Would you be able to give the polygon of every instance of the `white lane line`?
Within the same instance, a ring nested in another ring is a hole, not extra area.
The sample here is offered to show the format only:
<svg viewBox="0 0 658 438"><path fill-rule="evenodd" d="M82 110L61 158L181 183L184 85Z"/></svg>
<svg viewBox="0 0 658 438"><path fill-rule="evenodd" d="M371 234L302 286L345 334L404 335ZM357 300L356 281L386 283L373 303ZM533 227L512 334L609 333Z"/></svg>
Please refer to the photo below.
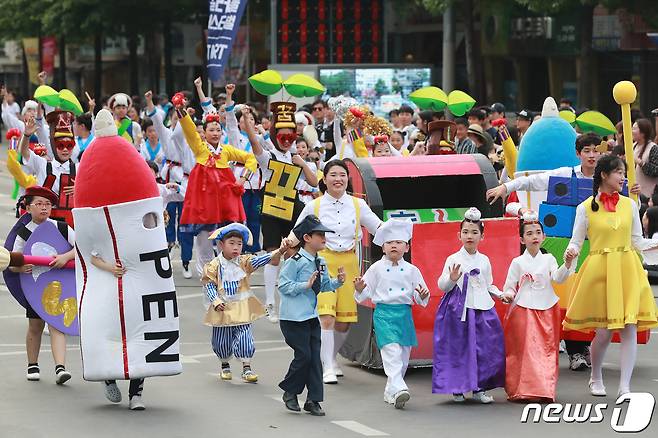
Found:
<svg viewBox="0 0 658 438"><path fill-rule="evenodd" d="M195 293L193 294L177 295L177 300L184 300L203 296L203 294L201 293Z"/></svg>
<svg viewBox="0 0 658 438"><path fill-rule="evenodd" d="M181 364L182 363L200 363L199 361L195 359L185 355L180 354L179 356Z"/></svg>
<svg viewBox="0 0 658 438"><path fill-rule="evenodd" d="M277 351L289 350L291 348L287 346L283 347L276 347L256 350L256 353L270 352ZM195 355L187 356L188 358L197 359L213 357L217 356L214 354L216 353L207 353L203 354L199 354Z"/></svg>
<svg viewBox="0 0 658 438"><path fill-rule="evenodd" d="M282 394L266 394L265 397L281 403L283 403Z"/></svg>
<svg viewBox="0 0 658 438"><path fill-rule="evenodd" d="M12 315L4 315L0 316L0 319L10 319L21 318L25 318L25 314L16 314Z"/></svg>
<svg viewBox="0 0 658 438"><path fill-rule="evenodd" d="M389 434L369 427L356 421L347 420L345 421L331 421L331 423L362 435L367 436L389 436Z"/></svg>
<svg viewBox="0 0 658 438"><path fill-rule="evenodd" d="M22 351L18 351L2 352L1 351L0 356L13 356L24 355L26 354L25 350L20 350ZM66 350L79 350L79 346L67 346ZM51 352L51 350L46 348L43 348L39 351L42 353L47 352Z"/></svg>

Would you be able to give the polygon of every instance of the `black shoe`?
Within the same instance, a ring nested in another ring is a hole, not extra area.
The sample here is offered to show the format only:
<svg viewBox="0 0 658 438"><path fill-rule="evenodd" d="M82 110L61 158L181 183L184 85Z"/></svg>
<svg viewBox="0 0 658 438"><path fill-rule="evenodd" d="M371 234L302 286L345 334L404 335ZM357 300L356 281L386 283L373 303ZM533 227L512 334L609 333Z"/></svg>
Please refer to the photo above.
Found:
<svg viewBox="0 0 658 438"><path fill-rule="evenodd" d="M307 400L304 405L304 410L310 413L311 415L316 416L325 416L325 413L318 402Z"/></svg>
<svg viewBox="0 0 658 438"><path fill-rule="evenodd" d="M284 392L283 396L283 400L287 409L296 412L300 412L301 410L298 402L297 395L292 393Z"/></svg>

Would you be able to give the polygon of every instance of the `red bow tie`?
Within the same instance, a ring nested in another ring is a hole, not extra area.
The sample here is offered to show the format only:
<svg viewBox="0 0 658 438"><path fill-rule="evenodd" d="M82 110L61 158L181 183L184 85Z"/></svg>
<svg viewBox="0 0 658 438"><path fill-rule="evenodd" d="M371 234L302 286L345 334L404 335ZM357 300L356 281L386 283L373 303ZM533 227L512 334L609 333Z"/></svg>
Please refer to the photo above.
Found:
<svg viewBox="0 0 658 438"><path fill-rule="evenodd" d="M619 193L617 192L610 194L603 192L600 195L600 200L603 204L604 208L609 212L616 212L616 206L619 200Z"/></svg>

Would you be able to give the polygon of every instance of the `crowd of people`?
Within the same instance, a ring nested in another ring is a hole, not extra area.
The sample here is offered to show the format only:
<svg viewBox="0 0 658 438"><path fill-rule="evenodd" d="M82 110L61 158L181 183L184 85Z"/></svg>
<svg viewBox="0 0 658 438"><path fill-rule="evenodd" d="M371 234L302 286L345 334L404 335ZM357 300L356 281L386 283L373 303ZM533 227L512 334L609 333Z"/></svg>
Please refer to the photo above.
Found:
<svg viewBox="0 0 658 438"><path fill-rule="evenodd" d="M234 356L242 365L241 379L249 384L259 381L251 363L256 350L251 323L262 316L279 325L286 343L294 350L294 358L280 386L287 409L301 411L297 397L307 387L308 397L303 409L314 415L322 415L323 384L336 384L343 373L336 359L352 324L357 323L357 303L370 299L375 305L373 325L387 377L383 400L401 409L411 397L404 380L412 346L417 345L410 305L427 305L430 295L426 279L444 292L435 323L433 392L451 394L455 402L463 402L468 391L482 404L494 401L486 391L503 386L510 400L556 400L560 327L597 331L590 350L589 343L567 343L571 370L592 368L589 389L592 395L606 395L602 374L603 358L613 330L621 330L622 354L619 394L628 393L635 360L637 329L657 327L656 306L639 258L631 249L650 251L657 247L658 219L658 156L653 123L636 112L632 125L638 184L630 188L631 194L640 194L645 208L620 195L625 176L622 134L606 139L591 133L581 133L574 146L581 165L505 181L501 134L491 121L507 117L502 103L478 107L451 122L443 112L419 111L406 104L382 117L340 98L320 99L298 110L292 102L273 102L270 107L235 103L235 86L229 83L216 98L206 97L199 77L194 83L199 106L194 108L195 94L129 96L121 92L100 101L98 107L113 113L117 135L127 140L151 167L169 216L166 231L169 249L179 245L184 278L198 277L203 281L207 310L204 322L212 328L211 345L220 362L220 379L232 380L230 360ZM425 278L418 268L404 260L412 237L412 223L397 220L381 221L364 200L349 194L349 169L345 157L408 157L435 153L481 154L489 159L501 178L501 185L486 192L490 201L518 190L545 190L551 174L594 179L593 196L578 207L573 237L562 261L540 251L545 234L535 212L516 207L523 253L512 262L502 291L494 285L490 260L477 249L486 229L479 210L471 207L460 224L460 250L447 258L440 278ZM23 206L32 216L33 228L50 217L71 220L77 166L94 143L96 102L87 95L88 111L76 117L28 99L20 108L10 90L2 89L2 118L6 128L19 130L20 171L34 179L34 185L24 188ZM562 283L573 272L584 238L592 242L588 259L578 273L564 323L549 279ZM44 321L28 306L28 380L39 380L38 354ZM385 255L362 275L357 250L364 233L370 233ZM51 329L58 385L72 378L64 363L63 336ZM523 108L508 129L518 146L538 114ZM249 287L249 275L263 267L266 303L262 306ZM130 409L145 409L141 397L144 379L135 379L130 386ZM119 278L126 274L124 266L99 258L93 264ZM116 381L106 380L105 395L112 402L122 401ZM496 299L511 306L505 328L494 309ZM605 258L615 256L624 269L604 269ZM530 333L546 342L523 343L517 332ZM72 252L56 257L57 265L66 263L76 255ZM570 102L563 100L559 109L575 112ZM196 252L196 269L191 268L193 248ZM440 130L440 142L429 141ZM16 270L30 273L31 264ZM66 235L75 242L73 228Z"/></svg>

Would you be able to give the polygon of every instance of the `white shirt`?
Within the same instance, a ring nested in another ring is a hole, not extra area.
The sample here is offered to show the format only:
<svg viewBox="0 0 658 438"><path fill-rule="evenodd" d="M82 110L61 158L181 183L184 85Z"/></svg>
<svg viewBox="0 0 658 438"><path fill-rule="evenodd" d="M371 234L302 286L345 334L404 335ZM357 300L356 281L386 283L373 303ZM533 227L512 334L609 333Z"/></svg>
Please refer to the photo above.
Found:
<svg viewBox="0 0 658 438"><path fill-rule="evenodd" d="M238 122L233 107L230 111L226 109L226 128L228 143L238 149L251 153L253 153L253 149L247 136L240 131ZM259 167L245 184L245 189L260 190L265 184L266 180L263 176L263 169ZM235 163L233 166L233 172L236 180L240 178L244 170L244 165L241 163Z"/></svg>
<svg viewBox="0 0 658 438"><path fill-rule="evenodd" d="M7 130L14 128L18 128L23 133L25 126L23 121L19 119L20 112L20 108L16 102L10 105L3 101L2 104L2 119L4 123Z"/></svg>
<svg viewBox="0 0 658 438"><path fill-rule="evenodd" d="M162 168L165 161L165 151L161 140L160 142L159 140L160 148L157 152L154 160L153 161L157 164L159 168ZM147 161L151 161L150 148L148 144L147 145L148 140L144 139L140 145L140 153L143 158ZM157 150L157 143L156 148Z"/></svg>
<svg viewBox="0 0 658 438"><path fill-rule="evenodd" d="M47 176L46 171L48 160L30 151L29 158L23 156L23 163L24 171L29 174L35 175L37 179L37 185L42 186L44 183ZM55 180L51 189L51 190L57 194L59 193L60 175L65 174L70 174L70 159L63 163L56 160L50 161L52 168L52 173L55 177Z"/></svg>
<svg viewBox="0 0 658 438"><path fill-rule="evenodd" d="M503 291L516 295L515 304L528 309L545 310L550 308L558 302L559 298L553 290L551 282L563 283L571 272L563 265L559 267L555 258L552 254L544 254L540 252L534 257L526 250L523 254L513 259L510 265ZM576 265L576 259L572 263L572 269Z"/></svg>
<svg viewBox="0 0 658 438"><path fill-rule="evenodd" d="M297 219L296 226L308 215L315 214L315 202L320 202L318 217L325 226L334 231L334 233L326 233L326 247L330 250L337 252L344 252L353 249L356 242L360 241L362 237L361 226L356 230L356 213L352 196L345 193L340 199L336 199L327 193L318 200L307 204ZM360 211L360 225L366 228L373 236L382 222L362 199L356 197Z"/></svg>
<svg viewBox="0 0 658 438"><path fill-rule="evenodd" d="M633 219L632 217L631 244L637 251L644 251L656 248L658 247L658 239L647 239L642 236L642 227L639 215L639 211L636 203L631 201ZM583 242L587 236L588 228L588 218L585 205L582 203L577 206L575 220L571 239L567 248L574 249L577 253L581 249ZM599 201L599 208L604 208L602 204ZM597 194L597 201L599 196Z"/></svg>
<svg viewBox="0 0 658 438"><path fill-rule="evenodd" d="M17 235L13 246L12 251L22 253L24 250L26 242L23 238ZM67 241L71 246L75 246L75 234L73 229L68 225ZM33 232L39 225L32 221L31 221L25 226L29 231ZM50 222L57 226L57 221L49 218L45 220Z"/></svg>
<svg viewBox="0 0 658 438"><path fill-rule="evenodd" d="M547 191L549 186L549 178L552 176L567 177L571 177L573 172L579 178L592 179L592 176L585 176L582 172L581 165L573 167L563 167L545 172L519 177L504 183L508 193L515 191Z"/></svg>
<svg viewBox="0 0 658 438"><path fill-rule="evenodd" d="M340 126L340 121L337 117L334 120L333 132L334 130L334 141L336 153L336 158L342 159L347 158L356 158L356 154L352 142L343 139Z"/></svg>
<svg viewBox="0 0 658 438"><path fill-rule="evenodd" d="M478 252L474 254L470 254L462 247L458 252L451 255L447 258L441 275L438 280L438 287L446 293L453 289L456 284L461 288L463 284L463 273L469 273L474 269L479 269L480 273L473 276L469 275L465 303L465 308L480 310L489 310L495 305L494 301L491 297L491 293L499 298L502 294L494 284L490 262L487 256ZM450 279L450 267L459 263L461 272L459 279L455 282Z"/></svg>
<svg viewBox="0 0 658 438"><path fill-rule="evenodd" d="M363 277L366 287L362 292L355 291L355 300L360 303L370 298L373 303L396 304L402 304L411 305L414 301L418 304L425 306L429 303L429 295L426 299L422 299L416 290L419 285L426 289L426 284L419 269L403 259L399 260L396 266L384 256L383 258L371 265Z"/></svg>
<svg viewBox="0 0 658 438"><path fill-rule="evenodd" d="M165 184L157 184L159 191L160 195L163 200L163 206L165 210L168 203L173 202L183 202L185 195L184 187L180 186L180 191L172 189L168 189Z"/></svg>

